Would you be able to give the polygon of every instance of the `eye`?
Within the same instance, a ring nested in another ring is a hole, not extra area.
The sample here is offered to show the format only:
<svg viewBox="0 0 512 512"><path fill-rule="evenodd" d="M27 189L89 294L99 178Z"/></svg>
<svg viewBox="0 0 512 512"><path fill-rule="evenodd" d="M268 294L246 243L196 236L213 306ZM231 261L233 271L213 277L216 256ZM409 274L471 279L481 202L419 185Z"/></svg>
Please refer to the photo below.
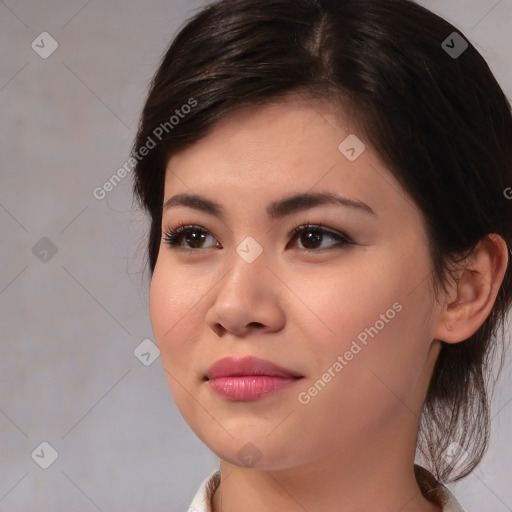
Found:
<svg viewBox="0 0 512 512"><path fill-rule="evenodd" d="M294 229L291 235L293 241L298 239L304 248L305 251L310 252L318 252L318 248L322 249L327 246L321 247L322 242L327 238L333 239L337 243L328 245L327 247L353 245L355 244L350 238L343 234L331 231L324 228L320 225L310 225L308 224Z"/></svg>
<svg viewBox="0 0 512 512"><path fill-rule="evenodd" d="M204 248L203 243L209 238L215 240L207 230L199 226L181 225L172 229L171 229L164 234L164 242L173 248L187 250L193 252ZM218 241L217 243L210 247L223 248ZM182 246L183 239L189 248Z"/></svg>

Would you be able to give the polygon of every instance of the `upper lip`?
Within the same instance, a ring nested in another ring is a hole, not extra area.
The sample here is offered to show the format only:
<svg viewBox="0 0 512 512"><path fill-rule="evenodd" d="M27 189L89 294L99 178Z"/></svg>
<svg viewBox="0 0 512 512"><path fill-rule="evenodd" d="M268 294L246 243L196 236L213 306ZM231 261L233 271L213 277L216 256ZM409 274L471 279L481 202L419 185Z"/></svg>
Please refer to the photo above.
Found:
<svg viewBox="0 0 512 512"><path fill-rule="evenodd" d="M209 369L206 375L207 379L212 379L222 377L245 376L254 375L260 375L286 377L293 377L297 378L302 376L297 373L270 362L256 357L249 356L239 359L229 357L223 358L215 362Z"/></svg>

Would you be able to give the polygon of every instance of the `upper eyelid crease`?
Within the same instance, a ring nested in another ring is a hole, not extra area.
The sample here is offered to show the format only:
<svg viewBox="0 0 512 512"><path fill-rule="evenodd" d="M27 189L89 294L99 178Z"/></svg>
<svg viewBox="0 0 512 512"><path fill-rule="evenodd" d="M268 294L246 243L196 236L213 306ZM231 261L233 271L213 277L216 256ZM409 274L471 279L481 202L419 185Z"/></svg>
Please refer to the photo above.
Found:
<svg viewBox="0 0 512 512"><path fill-rule="evenodd" d="M350 199L345 197L330 193L303 193L272 203L267 207L267 213L270 218L275 220L300 211L327 204L334 204L357 209L375 216L377 215L371 207L360 201ZM196 194L179 194L172 197L165 202L163 206L163 212L173 207L184 206L211 214L218 217L222 217L226 214L223 206L211 200Z"/></svg>

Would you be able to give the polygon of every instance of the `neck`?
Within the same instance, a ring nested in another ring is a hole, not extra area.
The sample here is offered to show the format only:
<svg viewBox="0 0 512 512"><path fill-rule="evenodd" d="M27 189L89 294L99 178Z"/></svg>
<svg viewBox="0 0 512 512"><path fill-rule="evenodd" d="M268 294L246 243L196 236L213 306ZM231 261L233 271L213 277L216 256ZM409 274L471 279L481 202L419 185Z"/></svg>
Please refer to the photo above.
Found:
<svg viewBox="0 0 512 512"><path fill-rule="evenodd" d="M213 498L213 512L234 512L240 510L250 510L254 512L268 512L279 510L286 512L352 512L356 511L393 512L441 512L441 508L424 497L414 475L414 448L404 453L404 442L415 447L415 439L406 439L399 430L385 434L381 432L361 449L339 450L329 455L303 465L284 469L261 469L240 467L222 460L220 464L221 482Z"/></svg>

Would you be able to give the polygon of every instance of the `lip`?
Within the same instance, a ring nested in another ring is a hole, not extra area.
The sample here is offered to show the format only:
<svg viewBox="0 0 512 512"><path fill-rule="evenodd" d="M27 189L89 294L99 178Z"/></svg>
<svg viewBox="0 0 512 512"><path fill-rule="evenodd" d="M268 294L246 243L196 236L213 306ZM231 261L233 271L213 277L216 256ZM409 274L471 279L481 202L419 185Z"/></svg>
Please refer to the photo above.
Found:
<svg viewBox="0 0 512 512"><path fill-rule="evenodd" d="M295 372L265 360L249 356L241 359L237 359L230 357L220 359L211 366L205 377L213 391L225 398L232 401L246 401L255 400L288 387L303 377Z"/></svg>
<svg viewBox="0 0 512 512"><path fill-rule="evenodd" d="M212 379L226 377L253 376L269 376L274 377L297 378L302 376L297 373L263 359L249 356L240 359L236 359L231 357L222 358L214 363L207 372L206 377Z"/></svg>

